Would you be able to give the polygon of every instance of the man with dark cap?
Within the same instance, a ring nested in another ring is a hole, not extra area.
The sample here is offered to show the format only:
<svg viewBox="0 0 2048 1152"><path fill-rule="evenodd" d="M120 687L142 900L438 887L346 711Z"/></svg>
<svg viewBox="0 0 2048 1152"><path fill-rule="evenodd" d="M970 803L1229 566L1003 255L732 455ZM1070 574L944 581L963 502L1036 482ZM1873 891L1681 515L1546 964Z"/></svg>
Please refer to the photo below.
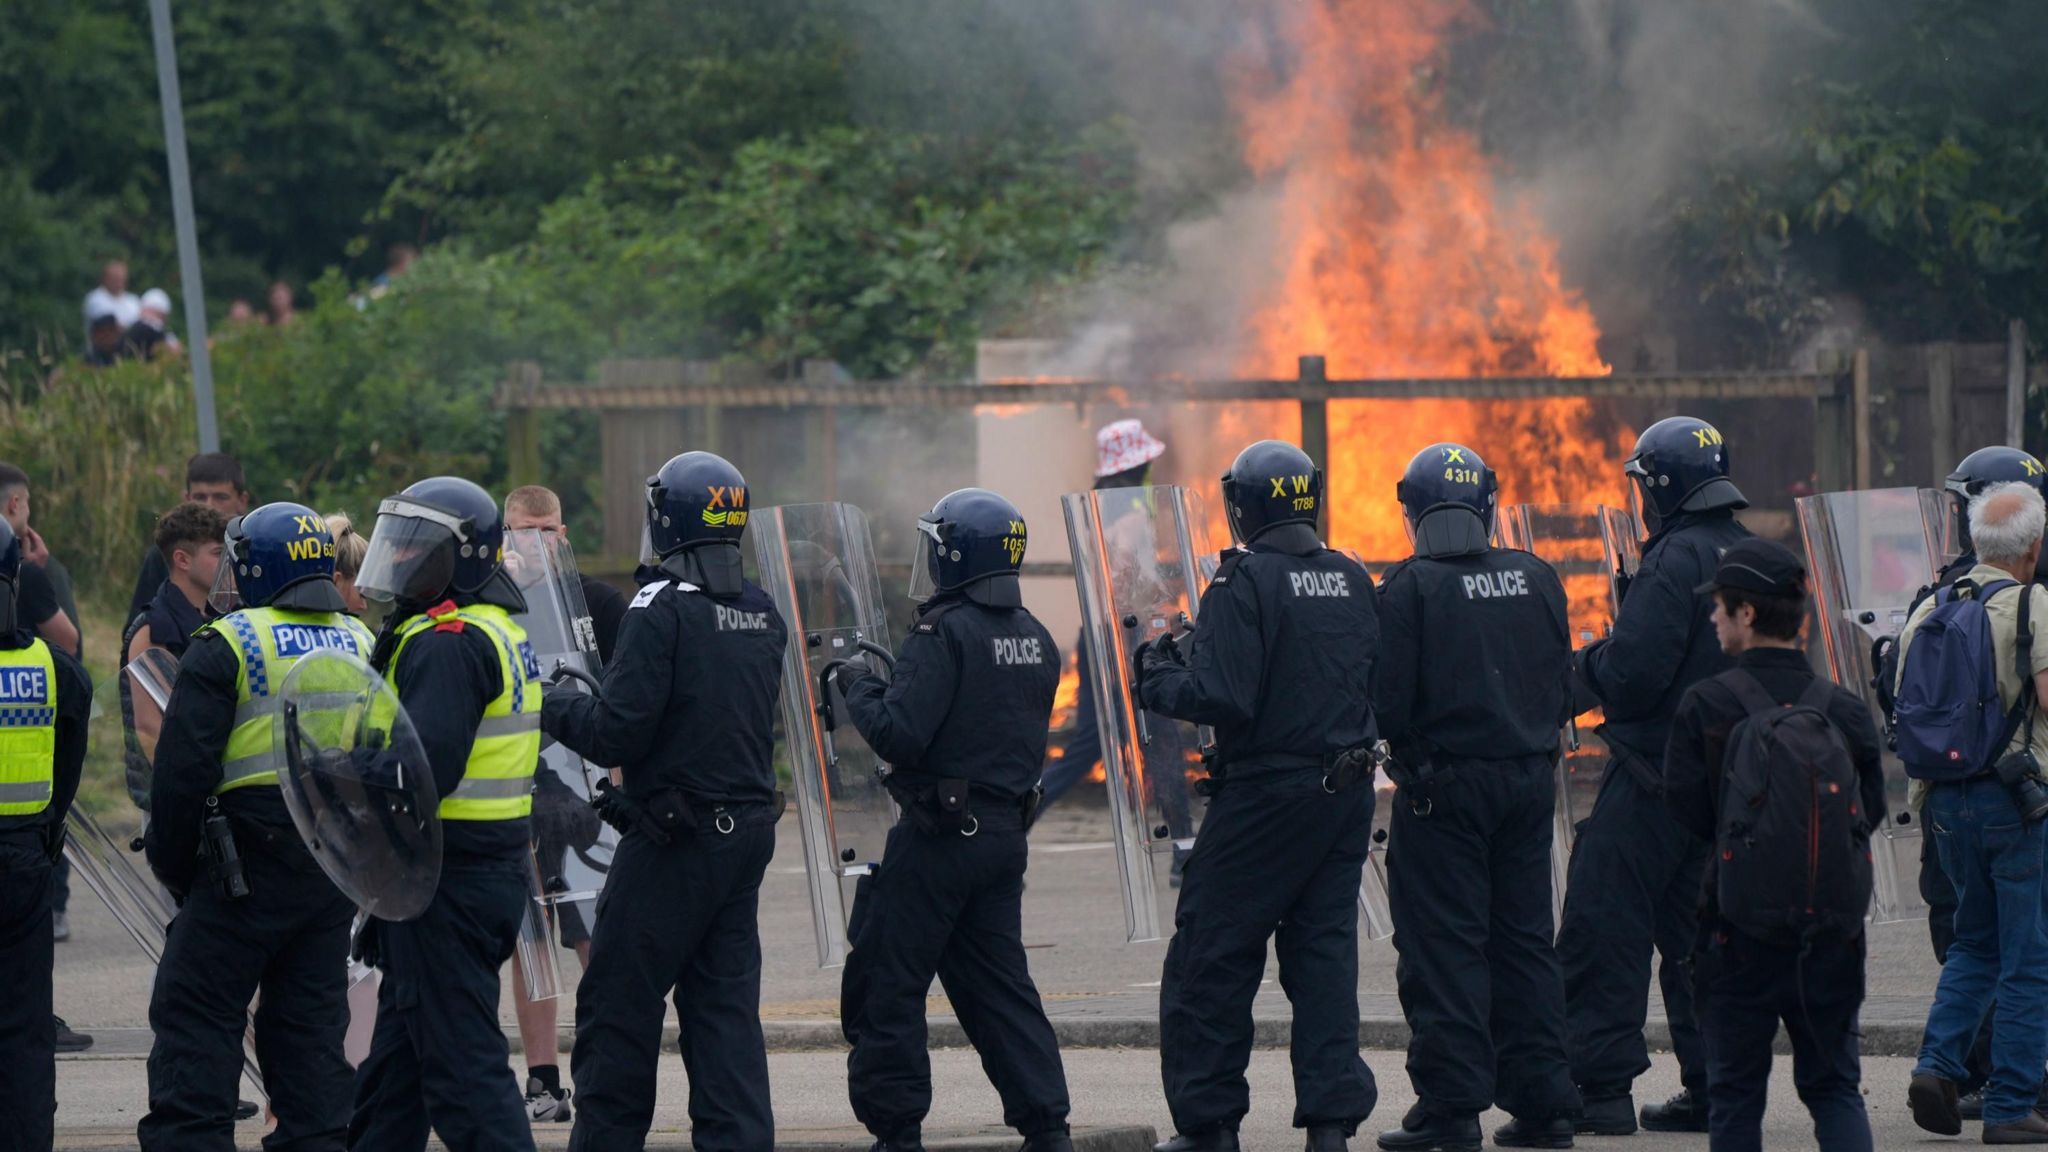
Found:
<svg viewBox="0 0 2048 1152"><path fill-rule="evenodd" d="M1869 829L1883 820L1886 800L1879 741L1866 704L1857 694L1816 677L1797 639L1808 609L1804 566L1789 550L1775 542L1751 538L1729 546L1702 592L1713 596L1712 623L1720 646L1736 666L1690 688L1675 714L1664 757L1665 805L1689 835L1722 848L1709 855L1701 902L1703 913L1694 963L1699 1022L1707 1060L1712 1152L1760 1149L1774 1037L1781 1023L1790 1037L1799 1096L1812 1115L1818 1145L1834 1152L1869 1150L1873 1143L1861 1095L1857 1019L1864 994L1864 914L1870 899ZM1756 794L1760 769L1776 784L1811 774L1814 787L1781 789L1791 809ZM1738 829L1727 820L1731 797L1749 825ZM1777 894L1761 896L1751 882L1760 874ZM1804 747L1818 752L1812 758L1769 754ZM1801 905L1788 914L1771 904L1789 896ZM1808 861L1802 884L1798 862Z"/></svg>

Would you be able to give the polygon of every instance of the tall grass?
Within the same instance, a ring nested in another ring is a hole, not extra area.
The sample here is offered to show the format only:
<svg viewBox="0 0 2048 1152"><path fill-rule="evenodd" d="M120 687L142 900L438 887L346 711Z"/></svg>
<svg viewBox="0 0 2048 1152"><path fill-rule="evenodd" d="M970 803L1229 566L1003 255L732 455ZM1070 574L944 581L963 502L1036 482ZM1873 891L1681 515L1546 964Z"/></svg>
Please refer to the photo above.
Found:
<svg viewBox="0 0 2048 1152"><path fill-rule="evenodd" d="M71 572L81 597L105 598L128 591L157 516L179 498L184 464L196 443L187 371L181 362L127 363L97 370L74 362L58 366L17 355L0 362L0 459L21 467L31 478L32 524Z"/></svg>

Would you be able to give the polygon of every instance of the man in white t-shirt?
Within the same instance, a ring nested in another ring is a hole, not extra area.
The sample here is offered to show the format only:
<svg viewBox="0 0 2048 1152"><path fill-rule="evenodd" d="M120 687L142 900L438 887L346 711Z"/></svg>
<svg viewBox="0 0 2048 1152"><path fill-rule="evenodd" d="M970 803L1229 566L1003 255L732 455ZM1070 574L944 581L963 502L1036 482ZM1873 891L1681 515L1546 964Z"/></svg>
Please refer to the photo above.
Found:
<svg viewBox="0 0 2048 1152"><path fill-rule="evenodd" d="M128 290L128 269L124 261L110 260L104 265L100 283L84 298L83 311L89 340L91 325L98 316L111 315L118 321L119 331L124 332L140 318L142 309L140 298Z"/></svg>

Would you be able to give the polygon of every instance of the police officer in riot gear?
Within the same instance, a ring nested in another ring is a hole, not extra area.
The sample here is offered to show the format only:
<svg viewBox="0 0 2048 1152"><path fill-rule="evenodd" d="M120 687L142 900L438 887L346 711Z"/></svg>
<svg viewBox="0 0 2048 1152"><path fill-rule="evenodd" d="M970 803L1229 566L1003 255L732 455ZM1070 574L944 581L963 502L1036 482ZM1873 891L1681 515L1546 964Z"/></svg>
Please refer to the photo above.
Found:
<svg viewBox="0 0 2048 1152"><path fill-rule="evenodd" d="M1210 805L1185 872L1161 986L1161 1058L1166 1095L1179 1135L1159 1146L1160 1152L1220 1152L1237 1149L1237 1129L1250 1104L1245 1075L1253 1039L1252 1003L1263 973L1267 940L1276 936L1282 984L1293 1006L1294 1124L1306 1129L1310 1152L1339 1152L1377 1102L1377 1085L1357 1050L1357 895L1368 848L1373 799L1371 687L1380 638L1373 585L1359 563L1322 545L1314 529L1324 493L1321 473L1298 447L1264 440L1243 449L1221 481L1232 531L1241 546L1226 553L1202 600L1190 646L1152 642L1138 651L1139 689L1147 709L1215 730Z"/></svg>
<svg viewBox="0 0 2048 1152"><path fill-rule="evenodd" d="M842 1027L849 1043L848 1092L855 1115L877 1139L877 1149L918 1149L932 1098L924 1000L936 974L1002 1100L1005 1123L1022 1133L1026 1152L1070 1152L1068 1091L1055 1038L1029 973L1021 937L1021 905L1030 821L1061 663L1053 638L1023 605L1018 577L1028 538L1023 518L1009 500L971 487L946 495L919 522L911 594L923 602L887 681L849 664L837 677L851 722L870 747L893 768L886 783L904 814L889 834L878 873L862 880L855 900L842 988Z"/></svg>
<svg viewBox="0 0 2048 1152"><path fill-rule="evenodd" d="M74 657L41 641L15 611L23 552L11 524L0 518L0 971L7 974L8 986L0 1001L0 1063L11 1089L0 1115L0 1148L48 1149L54 1140L56 1039L52 977L54 961L52 866L62 850L65 819L81 778L92 698L92 683Z"/></svg>
<svg viewBox="0 0 2048 1152"><path fill-rule="evenodd" d="M545 731L592 762L620 766L624 792L606 792L597 803L623 834L600 900L589 965L579 986L572 1074L580 1092L571 1149L640 1149L652 1122L666 998L673 994L680 1020L680 1047L689 1082L693 1142L707 1149L768 1149L774 1142L765 1047L758 1014L762 957L757 921L759 886L773 853L781 800L772 763L773 727L788 630L768 595L742 576L739 544L748 516L747 483L730 463L706 451L674 456L649 482L646 515L653 573L631 602L599 694L551 690L543 711Z"/></svg>
<svg viewBox="0 0 2048 1152"><path fill-rule="evenodd" d="M357 584L380 628L371 663L390 680L434 772L444 856L438 889L426 912L407 922L370 921L359 947L383 971L372 1049L357 1071L347 1147L364 1152L420 1152L431 1129L456 1152L531 1151L531 1127L498 1020L499 970L513 952L529 896L531 787L540 749L541 683L531 648L510 613L524 611L524 600L502 569L503 531L498 503L482 487L461 478L437 476L383 501Z"/></svg>
<svg viewBox="0 0 2048 1152"><path fill-rule="evenodd" d="M1686 964L1695 944L1698 899L1708 846L1675 823L1662 802L1662 755L1678 702L1690 686L1729 667L1710 622L1711 598L1695 590L1713 576L1720 551L1750 535L1733 517L1748 502L1728 477L1728 454L1719 431L1700 419L1671 416L1643 431L1625 467L1632 499L1649 533L1639 568L1626 587L1611 636L1588 644L1575 660L1580 681L1604 710L1602 733L1613 754L1596 802L1574 843L1558 951L1564 968L1571 1070L1584 1100L1579 1132L1623 1136L1637 1129L1631 1082L1650 1066L1644 1034L1651 952L1661 954L1659 977L1684 1090L1665 1104L1644 1106L1640 1124L1653 1131L1706 1131L1705 1065Z"/></svg>
<svg viewBox="0 0 2048 1152"><path fill-rule="evenodd" d="M256 1042L282 1145L339 1149L346 1129L351 1070L344 1057L347 952L354 905L326 878L296 832L277 783L285 759L272 734L280 686L297 660L327 648L368 656L374 637L348 614L332 578L334 550L323 519L302 505L274 502L231 520L209 606L220 615L200 628L186 648L166 711L151 776L151 819L145 839L149 865L182 907L170 926L150 1003L149 1112L137 1126L144 1150L232 1145L248 1006L257 993Z"/></svg>
<svg viewBox="0 0 2048 1152"><path fill-rule="evenodd" d="M1569 1147L1578 1103L1565 1052L1563 978L1553 946L1551 859L1559 730L1569 716L1571 653L1564 587L1551 566L1529 553L1491 546L1497 486L1494 473L1471 448L1446 442L1416 454L1396 488L1416 554L1385 572L1379 590L1381 645L1373 713L1392 754L1387 769L1396 782L1387 863L1401 1001L1411 1029L1408 1069L1419 1100L1398 1129L1381 1135L1378 1146L1392 1150L1477 1149L1482 1141L1477 1117L1497 1102L1516 1118L1494 1137L1504 1147Z"/></svg>

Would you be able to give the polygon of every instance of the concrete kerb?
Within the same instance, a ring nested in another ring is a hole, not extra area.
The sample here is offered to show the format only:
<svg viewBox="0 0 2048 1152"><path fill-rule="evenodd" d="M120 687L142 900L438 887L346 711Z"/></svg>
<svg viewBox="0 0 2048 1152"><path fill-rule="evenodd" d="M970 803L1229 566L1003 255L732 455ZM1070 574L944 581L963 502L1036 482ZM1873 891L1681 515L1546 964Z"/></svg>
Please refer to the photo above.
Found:
<svg viewBox="0 0 2048 1152"><path fill-rule="evenodd" d="M1158 1049L1158 1024L1155 1018L1123 1016L1054 1016L1051 1021L1060 1046L1071 1049ZM846 1045L836 1018L781 1019L763 1021L768 1049L777 1052L845 1051ZM1922 1026L1894 1021L1865 1022L1860 1049L1865 1056L1915 1056L1920 1051ZM148 1054L150 1038L147 1028L95 1029L100 1041L92 1050L60 1059L136 1059ZM1405 1051L1409 1038L1408 1026L1400 1018L1367 1018L1360 1021L1359 1046L1366 1050ZM1289 1044L1291 1029L1286 1019L1260 1018L1254 1022L1254 1047L1283 1050ZM955 1017L932 1017L929 1027L930 1045L939 1049L963 1049L970 1046ZM1670 1052L1668 1027L1659 1019L1644 1029L1651 1050ZM559 1052L572 1051L574 1030L566 1026L559 1032ZM673 1051L678 1032L672 1023L664 1029L664 1048ZM514 1053L522 1051L517 1032L507 1029L507 1041ZM1779 1054L1789 1054L1789 1045L1781 1031L1777 1047Z"/></svg>
<svg viewBox="0 0 2048 1152"><path fill-rule="evenodd" d="M1158 1049L1158 1020L1144 1017L1053 1017L1052 1022L1056 1037L1062 1048L1121 1048ZM847 1047L836 1019L789 1020L763 1021L764 1034L770 1051L843 1051ZM1865 1056L1915 1056L1921 1048L1922 1030L1919 1026L1894 1023L1866 1023L1860 1048ZM1360 1021L1359 1046L1366 1050L1405 1051L1411 1034L1405 1021L1397 1018L1370 1018ZM1289 1044L1292 1029L1286 1019L1261 1018L1254 1022L1254 1047L1284 1050ZM971 1046L956 1019L936 1016L929 1024L930 1045L935 1048L965 1048ZM1670 1052L1669 1028L1660 1020L1646 1027L1645 1036L1652 1051ZM561 1030L560 1051L569 1052L573 1042L573 1028ZM673 1047L678 1035L672 1024L664 1030L664 1047ZM1776 1047L1779 1054L1790 1054L1789 1044L1781 1030ZM510 1036L511 1044L518 1050L517 1036Z"/></svg>

